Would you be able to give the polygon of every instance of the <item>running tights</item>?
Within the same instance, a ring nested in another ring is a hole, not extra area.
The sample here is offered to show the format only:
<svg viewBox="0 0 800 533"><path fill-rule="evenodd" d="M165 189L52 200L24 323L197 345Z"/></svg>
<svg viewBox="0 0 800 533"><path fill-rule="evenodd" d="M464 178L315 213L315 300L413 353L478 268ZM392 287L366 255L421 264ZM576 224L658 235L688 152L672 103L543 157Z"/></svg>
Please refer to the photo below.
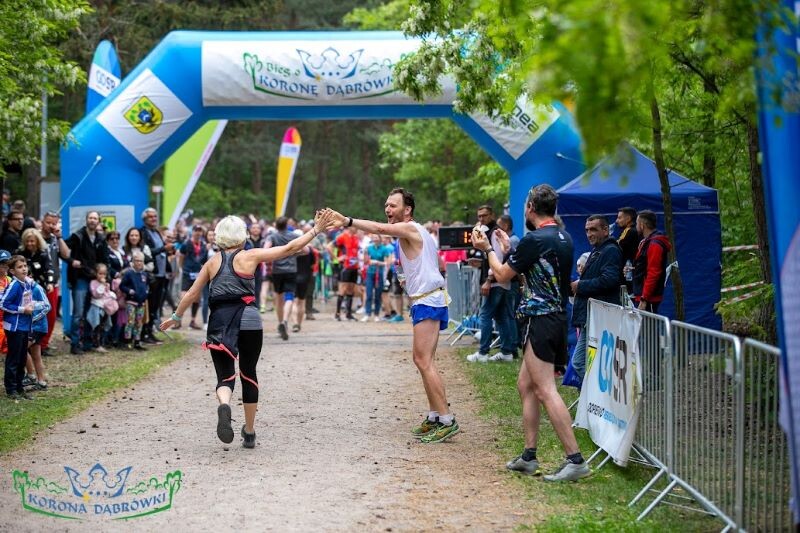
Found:
<svg viewBox="0 0 800 533"><path fill-rule="evenodd" d="M238 360L239 364L239 374L242 385L242 395L243 403L256 403L258 399L258 390L256 368L262 347L263 335L263 330L241 330L239 334L238 342L239 354ZM224 386L229 387L233 391L235 386L236 370L235 360L226 351L210 349L217 377L217 388Z"/></svg>

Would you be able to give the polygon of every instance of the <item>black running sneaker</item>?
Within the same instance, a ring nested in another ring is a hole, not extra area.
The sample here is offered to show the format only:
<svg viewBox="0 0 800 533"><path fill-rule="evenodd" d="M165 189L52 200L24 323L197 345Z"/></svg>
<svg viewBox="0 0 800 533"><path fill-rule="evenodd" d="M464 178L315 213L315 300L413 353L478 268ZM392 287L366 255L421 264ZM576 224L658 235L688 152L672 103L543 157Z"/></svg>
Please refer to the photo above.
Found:
<svg viewBox="0 0 800 533"><path fill-rule="evenodd" d="M246 448L255 448L256 434L255 432L251 433L247 433L245 429L246 425L242 425L241 434L243 441L242 446Z"/></svg>
<svg viewBox="0 0 800 533"><path fill-rule="evenodd" d="M229 404L221 404L218 408L218 416L217 435L220 440L225 443L231 443L235 437L231 425L231 409Z"/></svg>
<svg viewBox="0 0 800 533"><path fill-rule="evenodd" d="M278 332L280 336L284 341L288 340L289 336L288 335L286 321L282 321L278 326Z"/></svg>

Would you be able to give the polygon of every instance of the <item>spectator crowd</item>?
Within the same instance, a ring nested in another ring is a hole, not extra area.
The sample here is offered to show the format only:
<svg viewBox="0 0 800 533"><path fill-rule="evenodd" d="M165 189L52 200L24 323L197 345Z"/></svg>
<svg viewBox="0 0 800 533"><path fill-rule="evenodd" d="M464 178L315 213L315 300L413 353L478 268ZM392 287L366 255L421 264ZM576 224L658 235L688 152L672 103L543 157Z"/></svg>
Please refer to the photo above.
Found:
<svg viewBox="0 0 800 533"><path fill-rule="evenodd" d="M56 354L51 342L63 298L70 303L70 320L62 325L64 338L69 340L69 352L76 356L113 349L146 350L147 345L160 344L158 329L165 307L175 310L177 301L191 286L204 264L218 252L213 231L217 220L204 221L184 215L174 229L160 225L158 211L149 207L141 213L141 224L121 231L101 226L101 212L86 211L82 226L64 236L60 213L49 211L38 220L28 215L24 201L6 202L0 240L0 310L3 328L0 332L0 350L5 356L4 384L7 395L16 399L30 398L30 390L47 390L47 377L43 359ZM409 302L403 291L404 276L399 266L397 238L366 234L351 227L318 235L299 255L259 266L256 272L256 301L261 313L275 311L278 335L284 340L301 331L305 320L315 320L315 298L334 303L335 320L404 322ZM620 303L619 285L626 285L637 306L656 313L662 297L669 241L656 227L655 213L621 207L614 224L620 233L613 237L608 219L596 214L586 220L586 237L593 250L578 263L579 278L572 282L572 325L576 336L573 363L581 377L585 367L586 303L590 297L613 303ZM469 362L501 362L514 360L520 347L515 314L521 298L521 281L498 282L480 250L444 250L439 253L442 276L447 263L459 262L480 269L479 350L466 357ZM281 246L312 229L312 223L283 216L269 222L250 215L243 217L250 233L244 248ZM488 204L477 209L477 221L486 228L491 247L501 261L506 260L519 244L510 216L497 216ZM208 288L201 301L192 305L188 328L205 329L208 318ZM424 224L438 245L439 220ZM507 241L495 237L497 227L510 237Z"/></svg>
<svg viewBox="0 0 800 533"><path fill-rule="evenodd" d="M586 363L586 337L587 307L589 298L620 305L623 292L619 289L624 286L634 305L641 310L657 313L662 300L667 273L668 254L671 247L667 236L657 229L657 218L654 212L647 210L637 212L633 207L620 207L612 225L605 215L594 214L588 217L585 223L585 235L591 250L577 258L576 275L570 286L568 313L570 317L571 361L579 382L583 380ZM479 349L465 357L470 362L507 362L517 357L522 342L517 330L517 317L523 284L518 280L498 284L488 264L486 254L478 249L468 251L467 264L480 270L480 286L481 302L478 317L479 327L476 336L479 341ZM484 227L493 251L501 262L506 262L519 243L519 237L515 236L511 218L505 215L496 218L492 206L484 205L477 209L477 223ZM496 237L497 228L510 238L507 243ZM498 351L492 355L489 350L499 346ZM564 225L555 217L562 229Z"/></svg>

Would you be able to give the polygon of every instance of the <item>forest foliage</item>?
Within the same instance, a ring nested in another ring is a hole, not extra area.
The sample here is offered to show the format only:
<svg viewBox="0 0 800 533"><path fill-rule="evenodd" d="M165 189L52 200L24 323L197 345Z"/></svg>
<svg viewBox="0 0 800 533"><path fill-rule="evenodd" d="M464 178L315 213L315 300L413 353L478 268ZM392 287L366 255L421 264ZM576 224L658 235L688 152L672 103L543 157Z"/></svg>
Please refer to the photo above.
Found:
<svg viewBox="0 0 800 533"><path fill-rule="evenodd" d="M653 152L651 102L657 101L662 119L665 166L719 190L724 245L759 244L759 253L725 257L725 284L770 279L757 146L753 35L759 9L772 9L775 0L617 0L611 3L586 0L472 0L232 0L224 3L208 0L142 2L134 0L41 0L1 3L0 43L6 43L0 56L0 120L4 120L6 135L0 142L0 158L5 169L18 170L36 162L41 90L50 95L51 140L56 141L84 114L85 73L97 42L107 38L117 47L124 76L169 32L175 30L400 30L427 39L426 47L398 67L396 79L403 78L403 89L419 97L435 91L439 74L448 73L459 82L459 110L505 110L520 91L543 103L557 99L570 103L582 132L588 165L613 151L620 141L629 140L650 156ZM189 203L198 215L208 217L228 212L246 212L269 218L274 211L275 177L280 140L287 126L297 126L304 142L288 211L305 219L319 206L330 205L364 217L380 218L386 191L397 185L407 187L423 197L418 218L473 222L476 206L487 202L500 209L508 200L508 175L450 120L412 120L404 121L247 121L230 123ZM730 322L753 323L752 317L770 306L771 290L759 297L721 309ZM37 180L13 179L8 182L15 197L30 197ZM48 179L58 180L58 142L50 142ZM32 45L8 52L24 35ZM758 320L769 338L769 318ZM41 67L39 77L32 77L33 64ZM15 105L25 107L16 117ZM158 170L152 183L162 180Z"/></svg>

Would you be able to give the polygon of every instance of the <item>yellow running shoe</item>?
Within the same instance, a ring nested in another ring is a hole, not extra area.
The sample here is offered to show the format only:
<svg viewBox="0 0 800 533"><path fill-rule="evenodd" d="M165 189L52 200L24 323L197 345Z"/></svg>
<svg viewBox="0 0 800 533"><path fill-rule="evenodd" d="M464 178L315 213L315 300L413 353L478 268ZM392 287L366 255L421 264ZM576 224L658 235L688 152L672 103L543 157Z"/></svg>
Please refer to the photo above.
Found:
<svg viewBox="0 0 800 533"><path fill-rule="evenodd" d="M421 443L439 443L447 440L461 431L458 424L454 419L452 425L444 425L440 423L436 430L421 439Z"/></svg>
<svg viewBox="0 0 800 533"><path fill-rule="evenodd" d="M412 435L416 438L422 438L431 434L436 431L440 425L438 419L434 421L431 421L426 417L419 426L414 427L411 431Z"/></svg>

